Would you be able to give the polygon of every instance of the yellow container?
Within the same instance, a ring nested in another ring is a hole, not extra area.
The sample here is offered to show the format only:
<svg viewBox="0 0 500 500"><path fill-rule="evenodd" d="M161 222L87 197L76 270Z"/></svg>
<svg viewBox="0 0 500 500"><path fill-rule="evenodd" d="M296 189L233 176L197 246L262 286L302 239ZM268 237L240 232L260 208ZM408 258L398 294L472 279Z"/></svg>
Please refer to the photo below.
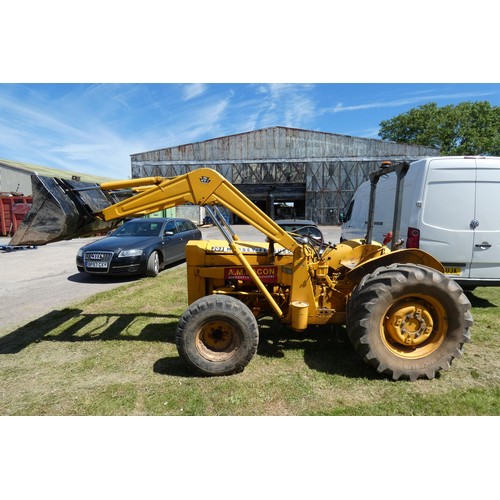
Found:
<svg viewBox="0 0 500 500"><path fill-rule="evenodd" d="M295 301L291 303L291 325L292 329L299 331L307 329L308 323L308 311L309 303L302 301Z"/></svg>

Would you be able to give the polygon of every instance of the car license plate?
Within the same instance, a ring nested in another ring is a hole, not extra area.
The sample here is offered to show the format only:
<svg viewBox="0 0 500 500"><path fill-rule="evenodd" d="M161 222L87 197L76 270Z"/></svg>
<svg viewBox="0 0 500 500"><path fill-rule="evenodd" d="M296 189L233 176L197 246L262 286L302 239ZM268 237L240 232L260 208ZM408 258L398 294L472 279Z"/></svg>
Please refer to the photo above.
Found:
<svg viewBox="0 0 500 500"><path fill-rule="evenodd" d="M106 268L108 267L108 263L107 262L93 261L87 261L85 265L86 265L87 268Z"/></svg>
<svg viewBox="0 0 500 500"><path fill-rule="evenodd" d="M445 274L454 275L460 275L462 272L462 268L460 267L445 267L444 270Z"/></svg>

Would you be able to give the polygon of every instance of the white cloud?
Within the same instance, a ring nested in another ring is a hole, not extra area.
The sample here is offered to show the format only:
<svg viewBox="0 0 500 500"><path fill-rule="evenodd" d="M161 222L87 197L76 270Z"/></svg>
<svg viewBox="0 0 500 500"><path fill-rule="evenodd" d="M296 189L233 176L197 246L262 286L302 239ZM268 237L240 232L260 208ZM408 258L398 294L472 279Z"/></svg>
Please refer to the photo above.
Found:
<svg viewBox="0 0 500 500"><path fill-rule="evenodd" d="M257 126L261 127L265 127L281 125L283 126L300 128L305 127L310 123L315 116L319 115L315 102L311 97L311 91L314 86L310 84L293 84L274 83L270 84L261 84L256 87L257 92L265 96L257 105L258 115Z"/></svg>
<svg viewBox="0 0 500 500"><path fill-rule="evenodd" d="M203 105L197 106L183 115L182 119L169 124L167 130L168 140L168 144L164 142L157 147L166 147L179 145L215 137L222 128L222 121L229 106L230 98L209 101Z"/></svg>
<svg viewBox="0 0 500 500"><path fill-rule="evenodd" d="M193 84L189 84L183 87L183 99L184 101L188 101L203 94L206 91L207 87L205 84L199 83L195 83Z"/></svg>
<svg viewBox="0 0 500 500"><path fill-rule="evenodd" d="M418 97L411 97L387 101L379 101L356 105L351 105L345 106L341 103L339 103L333 108L327 109L324 111L335 113L347 111L354 111L383 108L406 106L423 102L429 102L436 100L451 99L449 100L483 97L494 94L491 92L471 92L469 93L441 94L433 95L422 95Z"/></svg>

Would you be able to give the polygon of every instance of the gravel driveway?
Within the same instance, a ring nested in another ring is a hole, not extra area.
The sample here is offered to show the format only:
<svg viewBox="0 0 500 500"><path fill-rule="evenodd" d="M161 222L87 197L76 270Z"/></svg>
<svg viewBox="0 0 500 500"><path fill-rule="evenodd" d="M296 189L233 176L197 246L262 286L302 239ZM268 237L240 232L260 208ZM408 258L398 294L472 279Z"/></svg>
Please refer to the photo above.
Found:
<svg viewBox="0 0 500 500"><path fill-rule="evenodd" d="M0 312L0 332L4 332L44 315L51 311L61 309L73 303L78 302L98 292L120 286L125 282L124 278L99 280L95 278L78 272L75 263L76 252L83 245L98 238L88 238L54 243L24 250L16 250L9 252L0 252L0 298L2 305ZM5 245L9 238L2 238L1 245Z"/></svg>
<svg viewBox="0 0 500 500"><path fill-rule="evenodd" d="M6 333L30 321L38 318L52 311L61 309L85 299L96 293L118 287L141 278L135 277L112 277L92 276L77 272L75 261L77 251L81 246L99 238L86 238L59 242L33 248L8 252L0 250L0 333ZM233 228L240 238L252 241L264 241L264 235L250 226L234 226ZM340 231L338 227L322 227L326 239L338 243ZM203 239L222 239L217 227L202 228ZM0 238L0 246L7 245L11 238Z"/></svg>

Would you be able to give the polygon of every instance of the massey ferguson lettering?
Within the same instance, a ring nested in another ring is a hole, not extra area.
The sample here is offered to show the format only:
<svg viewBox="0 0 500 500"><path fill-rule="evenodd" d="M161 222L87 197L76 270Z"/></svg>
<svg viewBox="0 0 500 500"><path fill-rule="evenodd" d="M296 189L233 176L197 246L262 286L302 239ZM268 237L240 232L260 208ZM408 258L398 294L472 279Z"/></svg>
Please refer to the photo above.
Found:
<svg viewBox="0 0 500 500"><path fill-rule="evenodd" d="M253 266L252 268L263 283L277 283L277 266ZM245 268L241 267L231 267L229 268L225 268L224 272L224 276L226 280L233 281L253 281L251 277L248 274Z"/></svg>
<svg viewBox="0 0 500 500"><path fill-rule="evenodd" d="M241 247L240 250L245 254L256 254L254 253L263 254L267 254L267 249L263 248L253 247ZM220 253L228 253L232 254L233 253L232 249L228 246L212 246L209 251Z"/></svg>

